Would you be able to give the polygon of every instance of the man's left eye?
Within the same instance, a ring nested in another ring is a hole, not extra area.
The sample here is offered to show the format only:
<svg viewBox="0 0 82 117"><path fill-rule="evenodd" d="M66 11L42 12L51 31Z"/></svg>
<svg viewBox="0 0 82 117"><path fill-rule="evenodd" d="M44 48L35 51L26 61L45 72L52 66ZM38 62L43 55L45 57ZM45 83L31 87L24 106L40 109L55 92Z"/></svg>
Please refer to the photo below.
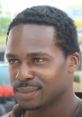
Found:
<svg viewBox="0 0 82 117"><path fill-rule="evenodd" d="M33 58L33 61L32 62L36 64L43 64L48 61L43 58Z"/></svg>

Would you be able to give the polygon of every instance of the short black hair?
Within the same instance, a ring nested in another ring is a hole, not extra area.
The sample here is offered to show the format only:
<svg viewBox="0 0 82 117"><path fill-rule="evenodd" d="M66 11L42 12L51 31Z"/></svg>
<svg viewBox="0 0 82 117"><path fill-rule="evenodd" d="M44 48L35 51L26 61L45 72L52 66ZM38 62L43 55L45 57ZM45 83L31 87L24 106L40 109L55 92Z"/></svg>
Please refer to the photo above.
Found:
<svg viewBox="0 0 82 117"><path fill-rule="evenodd" d="M73 54L75 52L80 52L79 44L78 43L77 34L76 27L73 20L63 11L59 9L54 7L48 6L42 5L44 6L34 6L30 8L28 8L19 13L13 20L10 24L8 30L7 35L9 35L10 30L15 26L19 24L33 24L44 25L48 25L53 26L56 31L57 39L57 46L59 46L63 51L66 56L70 54Z"/></svg>

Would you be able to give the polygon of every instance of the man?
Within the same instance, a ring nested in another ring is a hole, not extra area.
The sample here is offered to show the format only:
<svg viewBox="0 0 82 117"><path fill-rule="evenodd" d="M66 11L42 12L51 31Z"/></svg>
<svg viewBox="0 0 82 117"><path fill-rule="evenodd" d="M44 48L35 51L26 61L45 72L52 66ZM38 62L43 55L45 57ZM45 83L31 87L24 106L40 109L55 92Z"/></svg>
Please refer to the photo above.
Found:
<svg viewBox="0 0 82 117"><path fill-rule="evenodd" d="M73 75L75 71L78 67L80 62L79 47L77 39L77 34L75 26L72 20L69 16L59 9L48 6L35 6L37 7L28 8L23 11L16 16L11 23L8 30L7 37L7 52L6 54L9 65L10 77L14 92L16 99L18 104L14 106L12 110L8 115L8 117L62 117L82 117L82 102L73 92L73 80L74 76Z"/></svg>

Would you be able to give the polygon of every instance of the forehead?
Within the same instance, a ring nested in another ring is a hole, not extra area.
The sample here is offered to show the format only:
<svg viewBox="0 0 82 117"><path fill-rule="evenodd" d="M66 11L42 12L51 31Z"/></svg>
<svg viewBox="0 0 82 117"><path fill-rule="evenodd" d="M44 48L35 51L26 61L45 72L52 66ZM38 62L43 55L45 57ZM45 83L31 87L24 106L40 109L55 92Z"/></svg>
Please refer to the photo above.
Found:
<svg viewBox="0 0 82 117"><path fill-rule="evenodd" d="M48 49L53 47L55 46L54 42L55 44L56 36L55 37L56 33L53 27L51 26L40 25L28 24L24 25L26 24L21 24L23 25L18 25L11 29L11 30L8 37L7 46L8 51L14 51L14 52L18 50L22 51L20 52L27 50L30 52L31 51L39 51Z"/></svg>

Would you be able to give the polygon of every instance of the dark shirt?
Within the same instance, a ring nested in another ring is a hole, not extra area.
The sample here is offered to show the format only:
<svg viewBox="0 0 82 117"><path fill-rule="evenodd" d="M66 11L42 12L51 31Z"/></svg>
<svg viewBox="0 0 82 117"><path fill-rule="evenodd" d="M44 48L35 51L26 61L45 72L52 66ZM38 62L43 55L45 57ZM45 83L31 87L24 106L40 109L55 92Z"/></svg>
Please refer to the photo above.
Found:
<svg viewBox="0 0 82 117"><path fill-rule="evenodd" d="M77 107L75 111L75 113L74 117L82 117L82 101Z"/></svg>

